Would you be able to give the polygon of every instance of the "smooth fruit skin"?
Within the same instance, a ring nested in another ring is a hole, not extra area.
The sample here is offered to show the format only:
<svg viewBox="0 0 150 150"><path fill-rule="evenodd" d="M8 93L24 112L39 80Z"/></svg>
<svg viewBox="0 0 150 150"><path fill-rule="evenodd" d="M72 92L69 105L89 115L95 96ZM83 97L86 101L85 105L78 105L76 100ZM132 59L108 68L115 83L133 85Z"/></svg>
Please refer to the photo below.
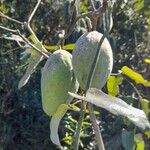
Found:
<svg viewBox="0 0 150 150"><path fill-rule="evenodd" d="M94 73L92 82L90 87L100 89L105 85L106 81L112 70L113 64L113 58L112 49L109 42L106 37L104 37L104 35L96 31L92 31L84 34L78 39L75 45L75 47L72 54L72 62L75 75L79 83L80 87L84 90L86 90L87 82L91 67L95 58L96 53L101 39L104 38L100 49L100 54L97 63L96 68Z"/></svg>
<svg viewBox="0 0 150 150"><path fill-rule="evenodd" d="M72 65L71 58L72 60L72 55L68 52L64 50L58 50L49 56L49 57L42 70L41 85L42 105L45 113L50 116L54 114L59 106L62 104L70 103L69 102L73 99L69 96L68 91L76 92L78 90L78 86L79 87L74 75Z"/></svg>

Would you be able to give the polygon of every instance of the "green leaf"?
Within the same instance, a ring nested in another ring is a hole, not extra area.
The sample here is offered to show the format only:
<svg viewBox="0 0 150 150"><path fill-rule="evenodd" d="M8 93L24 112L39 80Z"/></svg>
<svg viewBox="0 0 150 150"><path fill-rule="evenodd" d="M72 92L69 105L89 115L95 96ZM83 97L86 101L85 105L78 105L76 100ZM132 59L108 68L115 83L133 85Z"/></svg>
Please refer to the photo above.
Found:
<svg viewBox="0 0 150 150"><path fill-rule="evenodd" d="M69 120L74 123L77 124L78 123L77 120L73 119L72 116L68 116L68 120Z"/></svg>
<svg viewBox="0 0 150 150"><path fill-rule="evenodd" d="M71 136L67 136L63 138L63 140L66 144L71 145L73 140L72 141L72 137Z"/></svg>
<svg viewBox="0 0 150 150"><path fill-rule="evenodd" d="M31 57L29 59L28 63L29 63L26 71L23 77L20 79L18 87L19 89L25 85L28 81L31 75L35 70L35 69L39 63L42 59L43 57L41 55L37 54L37 56Z"/></svg>
<svg viewBox="0 0 150 150"><path fill-rule="evenodd" d="M143 133L148 137L146 138L150 139L150 130L146 131Z"/></svg>
<svg viewBox="0 0 150 150"><path fill-rule="evenodd" d="M150 125L148 119L146 117L145 113L141 110L133 107L122 100L116 97L110 96L99 90L94 88L90 88L87 92L86 97L82 96L72 93L69 92L70 95L76 98L84 100L102 108L106 109L107 110L115 115L120 115L126 117L133 123L140 128L144 129L142 130L149 129L150 129Z"/></svg>
<svg viewBox="0 0 150 150"><path fill-rule="evenodd" d="M58 49L58 46L56 45L51 45L53 46L49 45L44 45L45 48L49 51L54 51ZM75 45L76 44L71 43L73 44L68 44L64 46L63 45L63 49L68 50L73 50Z"/></svg>
<svg viewBox="0 0 150 150"><path fill-rule="evenodd" d="M28 48L30 51L30 57L28 61L28 66L26 71L23 77L20 79L18 87L19 89L25 85L28 81L30 77L35 70L39 63L42 61L43 58L44 57L32 48ZM46 51L43 49L43 47L42 43L37 41L32 34L30 37L29 35L29 39L33 42L34 42L34 45L42 51Z"/></svg>
<svg viewBox="0 0 150 150"><path fill-rule="evenodd" d="M83 120L82 125L90 125L92 124L86 121L84 121Z"/></svg>
<svg viewBox="0 0 150 150"><path fill-rule="evenodd" d="M63 47L65 50L73 50L75 45L76 44L71 43L73 44L68 44Z"/></svg>
<svg viewBox="0 0 150 150"><path fill-rule="evenodd" d="M145 143L142 137L142 134L137 134L134 136L134 140L136 144L136 150L144 150L145 148Z"/></svg>
<svg viewBox="0 0 150 150"><path fill-rule="evenodd" d="M107 82L107 86L108 94L113 96L117 96L119 93L119 86L122 82L123 81L123 77L119 76L112 76L112 75L108 78Z"/></svg>
<svg viewBox="0 0 150 150"><path fill-rule="evenodd" d="M8 9L5 5L1 5L0 8L0 12L4 13L4 14L8 13L9 9L9 6Z"/></svg>
<svg viewBox="0 0 150 150"><path fill-rule="evenodd" d="M143 84L145 86L150 87L150 81L145 80L142 75L136 72L130 68L126 66L125 66L121 68L122 74L126 75L128 77L133 80L138 84Z"/></svg>
<svg viewBox="0 0 150 150"><path fill-rule="evenodd" d="M49 51L56 51L54 50L58 49L58 46L54 45L52 46L48 45L44 45L45 48Z"/></svg>
<svg viewBox="0 0 150 150"><path fill-rule="evenodd" d="M150 58L148 58L144 60L145 63L150 64Z"/></svg>
<svg viewBox="0 0 150 150"><path fill-rule="evenodd" d="M58 130L59 124L61 120L65 114L68 109L68 105L64 104L61 104L58 108L54 115L52 117L50 123L50 138L53 143L57 145L61 148L60 140L59 139Z"/></svg>
<svg viewBox="0 0 150 150"><path fill-rule="evenodd" d="M144 0L137 0L135 4L134 5L134 10L137 11L138 11L144 8Z"/></svg>
<svg viewBox="0 0 150 150"><path fill-rule="evenodd" d="M150 106L150 101L146 100L147 99L142 99L140 102L142 110L143 110L148 118L150 111L149 104Z"/></svg>
<svg viewBox="0 0 150 150"><path fill-rule="evenodd" d="M65 128L74 133L75 133L75 130L70 127L72 126L66 125Z"/></svg>
<svg viewBox="0 0 150 150"><path fill-rule="evenodd" d="M121 134L122 139L122 143L125 150L133 150L134 144L134 131L128 131L124 129L122 131L122 136Z"/></svg>
<svg viewBox="0 0 150 150"><path fill-rule="evenodd" d="M74 104L69 104L70 109L78 112L80 111L80 108L78 107Z"/></svg>

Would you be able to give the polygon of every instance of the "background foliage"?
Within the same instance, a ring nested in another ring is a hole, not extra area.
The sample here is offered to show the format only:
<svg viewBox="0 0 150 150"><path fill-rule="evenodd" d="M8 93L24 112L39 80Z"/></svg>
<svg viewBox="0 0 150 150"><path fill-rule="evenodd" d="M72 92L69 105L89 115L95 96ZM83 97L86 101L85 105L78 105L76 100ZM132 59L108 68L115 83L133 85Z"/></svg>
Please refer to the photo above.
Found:
<svg viewBox="0 0 150 150"><path fill-rule="evenodd" d="M16 43L2 38L0 38L0 149L7 150L11 149L22 150L31 149L37 150L56 149L55 145L52 144L49 139L49 117L45 115L41 107L40 84L40 72L41 68L44 64L44 61L40 63L39 67L31 78L28 84L20 90L17 88L19 80L22 76L26 68L26 59L20 59L24 50L23 48L19 48ZM148 0L129 1L125 0L116 1L113 11L113 28L110 34L110 39L114 55L114 64L113 73L117 73L123 66L127 66L140 73L144 76L145 79L150 80L150 65L144 62L145 58L150 58L150 32L149 34L150 26L150 5ZM43 0L32 22L32 27L40 40L47 45L56 45L58 40L58 33L64 24L62 15L63 11L62 1L47 0ZM118 117L117 118L109 114L103 110L98 117L103 120L101 128L106 149L129 149L124 146L129 145L131 146L129 148L133 147L135 141L143 142L137 134L133 133L133 126L127 121L122 118ZM36 2L35 0L1 0L0 5L0 11L13 18L23 21L27 19L33 8ZM126 80L124 79L121 83L119 90L118 96L129 102L134 102L134 105L137 106L136 99L138 99L138 95L133 87L130 83L134 84L143 99L150 100L150 88L136 83L131 79ZM72 112L68 112L61 124L60 129L60 136L61 138L65 137L63 144L67 146L71 143L72 138L77 122L79 113L70 111ZM82 142L79 149L83 149L82 145L85 145L85 148L90 149L94 149L94 134L90 127L88 116L88 114L83 124L84 128L81 137ZM20 28L17 24L12 23L4 18L0 18L0 25L1 25L15 29ZM81 30L75 30L72 34L66 41L66 43L74 43L81 34ZM80 12L84 12L90 10L86 1L82 1L80 9ZM145 149L150 149L150 144L149 146L150 138L142 133L145 144ZM0 29L0 37L1 37L8 32ZM107 92L107 86L103 89ZM100 110L96 108L98 115ZM136 133L141 133L137 129ZM126 140L128 136L130 140ZM136 140L132 141L134 137ZM150 120L149 113L148 116Z"/></svg>

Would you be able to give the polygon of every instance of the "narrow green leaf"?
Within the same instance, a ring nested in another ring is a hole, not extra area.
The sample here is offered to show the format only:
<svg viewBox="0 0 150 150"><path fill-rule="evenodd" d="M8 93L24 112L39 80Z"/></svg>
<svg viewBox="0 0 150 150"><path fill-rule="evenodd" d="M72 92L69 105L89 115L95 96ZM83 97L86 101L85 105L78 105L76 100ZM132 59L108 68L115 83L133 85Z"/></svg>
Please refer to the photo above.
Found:
<svg viewBox="0 0 150 150"><path fill-rule="evenodd" d="M140 101L142 110L144 111L147 117L149 116L150 112L150 107L149 109L150 101L146 100L147 99L143 99Z"/></svg>
<svg viewBox="0 0 150 150"><path fill-rule="evenodd" d="M144 8L144 0L137 0L134 5L134 10L137 11L138 11Z"/></svg>
<svg viewBox="0 0 150 150"><path fill-rule="evenodd" d="M43 58L43 56L37 52L32 48L28 48L30 51L30 57L28 61L28 66L26 71L23 77L20 79L18 87L19 89L25 85L28 81L30 77L35 70L36 68ZM34 45L42 51L46 51L43 49L43 46L41 42L37 42L33 35L32 34L29 38L33 43L34 41Z"/></svg>
<svg viewBox="0 0 150 150"><path fill-rule="evenodd" d="M58 49L58 46L56 45L44 45L45 48L49 51L54 51ZM73 49L75 45L76 44L71 43L73 44L68 44L64 46L63 45L63 49L68 50L73 50Z"/></svg>
<svg viewBox="0 0 150 150"><path fill-rule="evenodd" d="M20 89L22 87L27 83L31 75L35 70L35 69L39 63L43 58L41 55L37 54L37 56L31 57L30 57L28 62L29 62L27 69L24 75L19 82L18 88Z"/></svg>
<svg viewBox="0 0 150 150"><path fill-rule="evenodd" d="M65 50L73 50L75 45L76 44L71 43L73 44L68 44L63 47Z"/></svg>
<svg viewBox="0 0 150 150"><path fill-rule="evenodd" d="M50 123L50 138L53 143L57 145L61 148L60 140L59 139L58 130L59 124L61 120L65 114L68 109L68 105L64 104L61 104L58 108L54 115L52 117Z"/></svg>
<svg viewBox="0 0 150 150"><path fill-rule="evenodd" d="M145 150L145 143L142 137L142 134L137 134L134 136L134 140L136 144L136 150Z"/></svg>
<svg viewBox="0 0 150 150"><path fill-rule="evenodd" d="M148 137L146 138L150 139L150 130L146 131L143 133Z"/></svg>
<svg viewBox="0 0 150 150"><path fill-rule="evenodd" d="M121 68L122 74L126 75L128 77L133 80L138 84L143 84L145 86L149 87L150 85L150 81L145 80L142 75L136 72L130 68L126 66L125 66Z"/></svg>

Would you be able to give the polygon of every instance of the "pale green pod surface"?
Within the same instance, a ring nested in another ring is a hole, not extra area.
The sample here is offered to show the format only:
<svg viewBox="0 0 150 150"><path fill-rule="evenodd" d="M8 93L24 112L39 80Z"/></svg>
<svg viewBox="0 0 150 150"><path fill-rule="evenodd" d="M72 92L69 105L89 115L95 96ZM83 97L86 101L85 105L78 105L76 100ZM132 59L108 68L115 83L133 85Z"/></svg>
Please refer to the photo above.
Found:
<svg viewBox="0 0 150 150"><path fill-rule="evenodd" d="M42 105L45 113L50 116L54 114L59 106L62 104L70 103L69 102L73 99L69 96L68 91L76 92L78 88L78 84L76 80L73 72L71 58L72 60L72 55L68 52L64 50L58 50L49 56L49 57L42 70L41 85Z"/></svg>
<svg viewBox="0 0 150 150"><path fill-rule="evenodd" d="M77 79L82 89L86 90L87 82L90 71L94 60L95 60L95 56L98 48L100 52L100 54L97 60L97 64L95 67L95 69L92 81L90 87L100 89L105 85L106 81L112 70L113 64L113 56L111 47L109 42L106 37L102 34L96 31L92 31L84 34L78 39L75 45L75 47L72 54L72 58L73 68ZM102 41L101 47L99 46Z"/></svg>

